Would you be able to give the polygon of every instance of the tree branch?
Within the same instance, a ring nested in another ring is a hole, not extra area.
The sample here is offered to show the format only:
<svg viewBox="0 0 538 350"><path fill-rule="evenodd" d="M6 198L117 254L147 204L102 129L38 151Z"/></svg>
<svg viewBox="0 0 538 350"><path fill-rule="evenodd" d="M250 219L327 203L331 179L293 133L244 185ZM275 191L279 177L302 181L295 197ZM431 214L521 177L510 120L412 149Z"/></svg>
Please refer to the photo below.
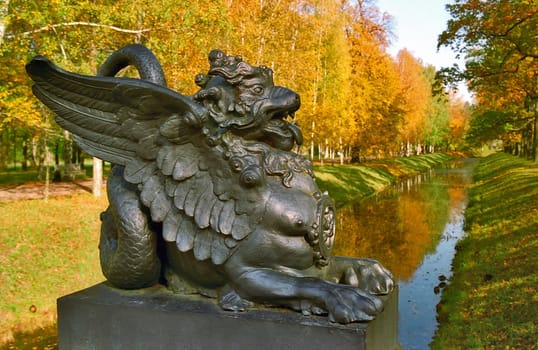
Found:
<svg viewBox="0 0 538 350"><path fill-rule="evenodd" d="M68 22L48 25L34 30L23 32L17 35L9 35L10 38L20 35L28 35L37 33L45 31L53 30L58 27L81 26L86 26L102 28L108 29L119 32L133 34L139 34L153 30L153 28L140 29L138 30L124 29L119 27L90 22L84 22L76 21L74 22Z"/></svg>

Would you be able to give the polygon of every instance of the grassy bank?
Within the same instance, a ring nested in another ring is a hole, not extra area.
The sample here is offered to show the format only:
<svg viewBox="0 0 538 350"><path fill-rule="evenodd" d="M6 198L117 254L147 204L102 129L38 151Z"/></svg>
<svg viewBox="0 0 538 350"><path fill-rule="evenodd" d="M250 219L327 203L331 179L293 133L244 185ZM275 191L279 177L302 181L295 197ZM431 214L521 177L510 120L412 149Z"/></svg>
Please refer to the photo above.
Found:
<svg viewBox="0 0 538 350"><path fill-rule="evenodd" d="M92 285L104 279L100 271L97 245L100 225L99 213L106 208L107 202L105 197L97 199L88 193L74 196L50 199L46 202L42 200L27 200L5 203L0 203L0 290L0 345L22 334L54 324L56 317L56 298ZM33 339L26 338L8 348L19 349L30 349L33 347L23 344ZM39 349L46 347L35 347Z"/></svg>
<svg viewBox="0 0 538 350"><path fill-rule="evenodd" d="M437 166L439 166L447 162L451 157L445 154L429 154L425 155L374 161L359 165L351 165L319 166L314 169L317 182L320 188L328 191L338 206L342 206L346 204L369 196L385 188L398 179L417 175Z"/></svg>
<svg viewBox="0 0 538 350"><path fill-rule="evenodd" d="M469 203L465 219L467 236L458 245L458 251L453 264L454 275L448 287L443 293L439 313L440 326L431 349L538 349L538 165L506 154L495 154L482 159L475 173L474 183L469 194Z"/></svg>

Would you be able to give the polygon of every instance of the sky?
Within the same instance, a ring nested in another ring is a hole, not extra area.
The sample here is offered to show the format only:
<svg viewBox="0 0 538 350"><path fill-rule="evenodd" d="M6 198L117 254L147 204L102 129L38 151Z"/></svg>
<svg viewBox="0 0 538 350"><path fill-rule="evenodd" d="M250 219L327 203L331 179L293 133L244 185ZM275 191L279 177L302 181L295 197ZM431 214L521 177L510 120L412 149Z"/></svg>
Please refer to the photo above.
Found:
<svg viewBox="0 0 538 350"><path fill-rule="evenodd" d="M445 9L445 4L451 1L445 0L377 0L377 5L381 11L389 13L393 18L393 31L396 36L392 41L392 45L389 49L390 53L395 56L400 49L405 48L413 54L413 56L422 60L424 64L429 64L434 65L438 70L442 67L449 67L456 63L462 66L464 62L456 60L455 55L449 48L443 47L437 52L437 38L446 28L450 16ZM470 99L469 94L464 86L459 86L460 92L466 100Z"/></svg>

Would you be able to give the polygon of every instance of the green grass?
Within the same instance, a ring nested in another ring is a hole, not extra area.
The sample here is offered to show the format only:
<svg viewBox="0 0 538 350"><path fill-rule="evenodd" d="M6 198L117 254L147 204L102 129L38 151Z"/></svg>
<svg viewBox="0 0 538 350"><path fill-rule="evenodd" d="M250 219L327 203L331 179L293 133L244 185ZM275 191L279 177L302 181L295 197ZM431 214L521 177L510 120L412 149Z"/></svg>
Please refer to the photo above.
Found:
<svg viewBox="0 0 538 350"><path fill-rule="evenodd" d="M458 245L458 251L452 266L454 274L449 286L443 293L439 314L440 326L431 349L538 349L538 164L508 155L499 153L482 159L475 173L474 183L469 194L469 203L465 217L467 236Z"/></svg>
<svg viewBox="0 0 538 350"><path fill-rule="evenodd" d="M38 180L38 176L37 171L27 170L29 171L15 170L10 170L12 171L0 172L0 186L14 186L25 183L34 182Z"/></svg>
<svg viewBox="0 0 538 350"><path fill-rule="evenodd" d="M107 201L105 196L97 199L88 193L75 196L51 199L47 202L40 200L27 200L5 203L0 203L0 273L0 285L2 296L0 300L0 344L13 338L15 333L25 333L54 323L56 318L56 299L61 296L92 285L104 279L101 275L97 248L100 224L99 213L106 208Z"/></svg>
<svg viewBox="0 0 538 350"><path fill-rule="evenodd" d="M322 190L327 190L338 206L340 207L351 202L365 198L383 189L400 178L410 177L424 172L436 166L439 166L447 162L451 157L445 154L427 154L429 155L414 156L403 158L396 158L371 162L360 165L335 165L317 166L314 170L318 185Z"/></svg>
<svg viewBox="0 0 538 350"><path fill-rule="evenodd" d="M38 177L38 172L36 169L22 170L18 167L16 168L12 168L6 171L0 172L0 187L8 187L15 186L26 183L39 182L44 181L45 174L43 172L41 181ZM84 172L76 176L76 179L82 179L91 178L93 175L93 167L91 163L89 163L84 165ZM106 163L104 170L104 176L106 176L110 169L110 164ZM49 177L52 182L53 177L54 168L50 166L49 171Z"/></svg>

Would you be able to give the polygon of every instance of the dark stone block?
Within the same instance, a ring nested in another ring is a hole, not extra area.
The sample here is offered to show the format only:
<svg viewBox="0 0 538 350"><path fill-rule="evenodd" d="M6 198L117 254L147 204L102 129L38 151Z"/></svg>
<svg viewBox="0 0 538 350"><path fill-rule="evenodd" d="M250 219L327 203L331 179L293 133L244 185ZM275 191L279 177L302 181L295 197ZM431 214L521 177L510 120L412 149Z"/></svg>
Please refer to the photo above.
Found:
<svg viewBox="0 0 538 350"><path fill-rule="evenodd" d="M142 290L130 291L115 289L103 283L58 299L59 346L61 350L94 349L251 349L325 349L390 350L399 348L397 341L398 303L397 290L384 299L386 308L373 322L344 325L329 323L326 317L304 316L297 312L278 308L260 308L240 313L221 311L215 300L195 295L189 296L179 296L160 286Z"/></svg>

